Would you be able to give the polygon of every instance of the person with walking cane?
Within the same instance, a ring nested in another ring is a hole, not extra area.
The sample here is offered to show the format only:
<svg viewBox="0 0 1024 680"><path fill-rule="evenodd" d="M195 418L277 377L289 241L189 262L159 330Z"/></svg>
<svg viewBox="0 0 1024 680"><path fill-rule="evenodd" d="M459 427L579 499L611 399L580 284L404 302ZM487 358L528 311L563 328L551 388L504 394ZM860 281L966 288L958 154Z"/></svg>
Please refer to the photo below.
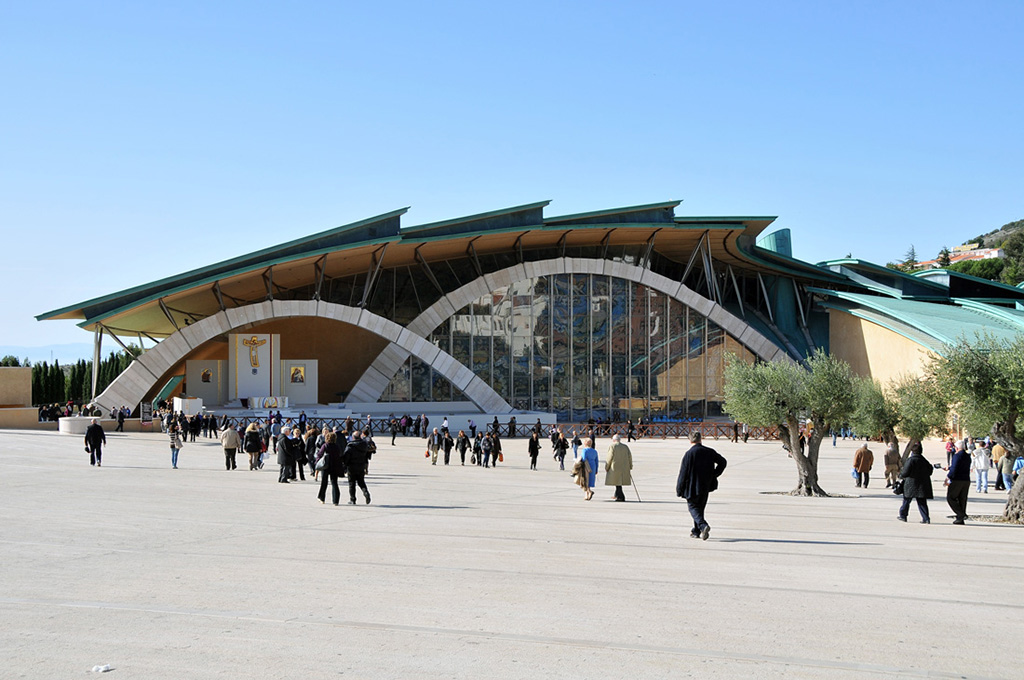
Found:
<svg viewBox="0 0 1024 680"><path fill-rule="evenodd" d="M718 478L725 470L727 461L713 449L702 445L700 432L695 430L690 433L690 441L693 445L684 455L682 460L676 488L677 496L685 498L694 524L690 534L691 538L709 539L710 528L704 516L709 494L718 488Z"/></svg>
<svg viewBox="0 0 1024 680"><path fill-rule="evenodd" d="M631 485L632 456L629 447L622 442L619 434L614 434L612 438L612 445L607 452L605 467L606 473L605 486L616 486L614 500L618 502L625 502L623 486Z"/></svg>

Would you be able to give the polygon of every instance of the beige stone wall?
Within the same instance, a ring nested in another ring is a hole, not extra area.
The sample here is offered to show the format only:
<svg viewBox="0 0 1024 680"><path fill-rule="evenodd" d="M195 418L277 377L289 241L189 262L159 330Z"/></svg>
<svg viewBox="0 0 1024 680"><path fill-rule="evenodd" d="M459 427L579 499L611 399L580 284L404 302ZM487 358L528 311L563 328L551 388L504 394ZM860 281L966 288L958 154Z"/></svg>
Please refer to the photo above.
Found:
<svg viewBox="0 0 1024 680"><path fill-rule="evenodd" d="M38 409L30 407L26 408L0 408L0 429L38 429L57 430L57 423L40 423L38 420Z"/></svg>
<svg viewBox="0 0 1024 680"><path fill-rule="evenodd" d="M847 362L857 375L873 377L884 385L904 375L923 375L925 366L934 353L911 340L882 326L838 310L830 310L830 353Z"/></svg>
<svg viewBox="0 0 1024 680"><path fill-rule="evenodd" d="M7 407L31 407L31 367L0 367L0 408Z"/></svg>

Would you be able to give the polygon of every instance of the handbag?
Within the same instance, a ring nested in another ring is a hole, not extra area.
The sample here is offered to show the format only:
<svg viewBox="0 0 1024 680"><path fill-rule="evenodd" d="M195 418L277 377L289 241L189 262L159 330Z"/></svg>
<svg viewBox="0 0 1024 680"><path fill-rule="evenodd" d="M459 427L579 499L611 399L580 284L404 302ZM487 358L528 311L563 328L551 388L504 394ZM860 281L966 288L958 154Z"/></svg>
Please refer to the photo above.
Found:
<svg viewBox="0 0 1024 680"><path fill-rule="evenodd" d="M503 454L499 452L498 456L498 460L499 462L503 462L504 458L503 459Z"/></svg>
<svg viewBox="0 0 1024 680"><path fill-rule="evenodd" d="M904 489L904 479L899 479L892 485L892 490L895 495L903 495Z"/></svg>
<svg viewBox="0 0 1024 680"><path fill-rule="evenodd" d="M428 458L430 457L430 453L429 449L425 451L425 457Z"/></svg>

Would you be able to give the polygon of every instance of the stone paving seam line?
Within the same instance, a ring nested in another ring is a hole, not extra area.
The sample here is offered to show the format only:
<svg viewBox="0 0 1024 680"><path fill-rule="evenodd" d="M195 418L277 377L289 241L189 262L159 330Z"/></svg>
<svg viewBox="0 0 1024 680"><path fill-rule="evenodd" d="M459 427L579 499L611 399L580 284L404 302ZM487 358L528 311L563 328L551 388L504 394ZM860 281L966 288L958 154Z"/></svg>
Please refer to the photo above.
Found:
<svg viewBox="0 0 1024 680"><path fill-rule="evenodd" d="M903 675L913 677L942 678L956 678L966 680L1000 680L986 676L976 676L953 672L846 662L754 654L738 654L717 650L554 637L425 626L417 626L344 620L334 621L299 617L279 618L232 612L205 611L168 608L140 607L99 602L64 602L15 598L0 598L0 603L25 606L43 606L82 609L96 609L154 614L294 625L308 625L461 637L471 637L522 643L596 649L616 649L626 651L765 663L827 669Z"/></svg>

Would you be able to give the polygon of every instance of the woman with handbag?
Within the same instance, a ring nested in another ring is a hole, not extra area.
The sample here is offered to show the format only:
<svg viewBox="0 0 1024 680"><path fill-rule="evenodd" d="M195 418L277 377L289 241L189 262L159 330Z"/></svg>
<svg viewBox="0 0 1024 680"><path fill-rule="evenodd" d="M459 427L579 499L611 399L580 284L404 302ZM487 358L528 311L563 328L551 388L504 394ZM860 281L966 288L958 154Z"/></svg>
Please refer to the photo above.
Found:
<svg viewBox="0 0 1024 680"><path fill-rule="evenodd" d="M313 469L322 473L318 499L324 505L328 481L331 485L333 505L338 506L340 502L340 490L337 478L342 474L344 466L342 458L342 448L338 445L337 435L332 431L325 434L325 444L314 458Z"/></svg>
<svg viewBox="0 0 1024 680"><path fill-rule="evenodd" d="M256 423L254 422L249 424L245 431L243 442L243 449L249 455L250 465L250 471L258 469L260 458L263 448L262 436Z"/></svg>
<svg viewBox="0 0 1024 680"><path fill-rule="evenodd" d="M538 433L533 431L528 442L528 452L530 459L530 470L537 470L537 461L539 454L540 447Z"/></svg>
<svg viewBox="0 0 1024 680"><path fill-rule="evenodd" d="M482 443L483 435L481 432L477 432L474 437L471 460L472 465L482 466L483 459L482 448Z"/></svg>
<svg viewBox="0 0 1024 680"><path fill-rule="evenodd" d="M587 438L583 443L584 445L580 452L577 462L573 469L576 479L576 484L583 489L585 500L590 501L594 495L593 488L596 484L596 476L599 464L598 453L593 447L593 443L591 439Z"/></svg>
<svg viewBox="0 0 1024 680"><path fill-rule="evenodd" d="M558 436L553 443L555 458L559 463L559 469L564 471L564 462L569 446L568 441L563 433L559 431Z"/></svg>
<svg viewBox="0 0 1024 680"><path fill-rule="evenodd" d="M169 430L169 435L171 454L172 469L177 469L177 462L179 452L183 446L183 442L179 435L179 429L177 423L172 423Z"/></svg>
<svg viewBox="0 0 1024 680"><path fill-rule="evenodd" d="M317 444L319 431L314 425L306 429L303 435L304 441L304 455L300 465L300 470L302 464L308 463L314 480L316 479L319 472L315 467L315 456L318 450Z"/></svg>
<svg viewBox="0 0 1024 680"><path fill-rule="evenodd" d="M921 523L930 524L930 519L927 500L933 498L933 492L930 478L934 471L934 466L924 458L921 443L916 443L911 446L911 453L901 472L903 498L898 517L900 521L906 522L910 504L912 499L916 500L922 518ZM901 485L898 480L895 486Z"/></svg>

